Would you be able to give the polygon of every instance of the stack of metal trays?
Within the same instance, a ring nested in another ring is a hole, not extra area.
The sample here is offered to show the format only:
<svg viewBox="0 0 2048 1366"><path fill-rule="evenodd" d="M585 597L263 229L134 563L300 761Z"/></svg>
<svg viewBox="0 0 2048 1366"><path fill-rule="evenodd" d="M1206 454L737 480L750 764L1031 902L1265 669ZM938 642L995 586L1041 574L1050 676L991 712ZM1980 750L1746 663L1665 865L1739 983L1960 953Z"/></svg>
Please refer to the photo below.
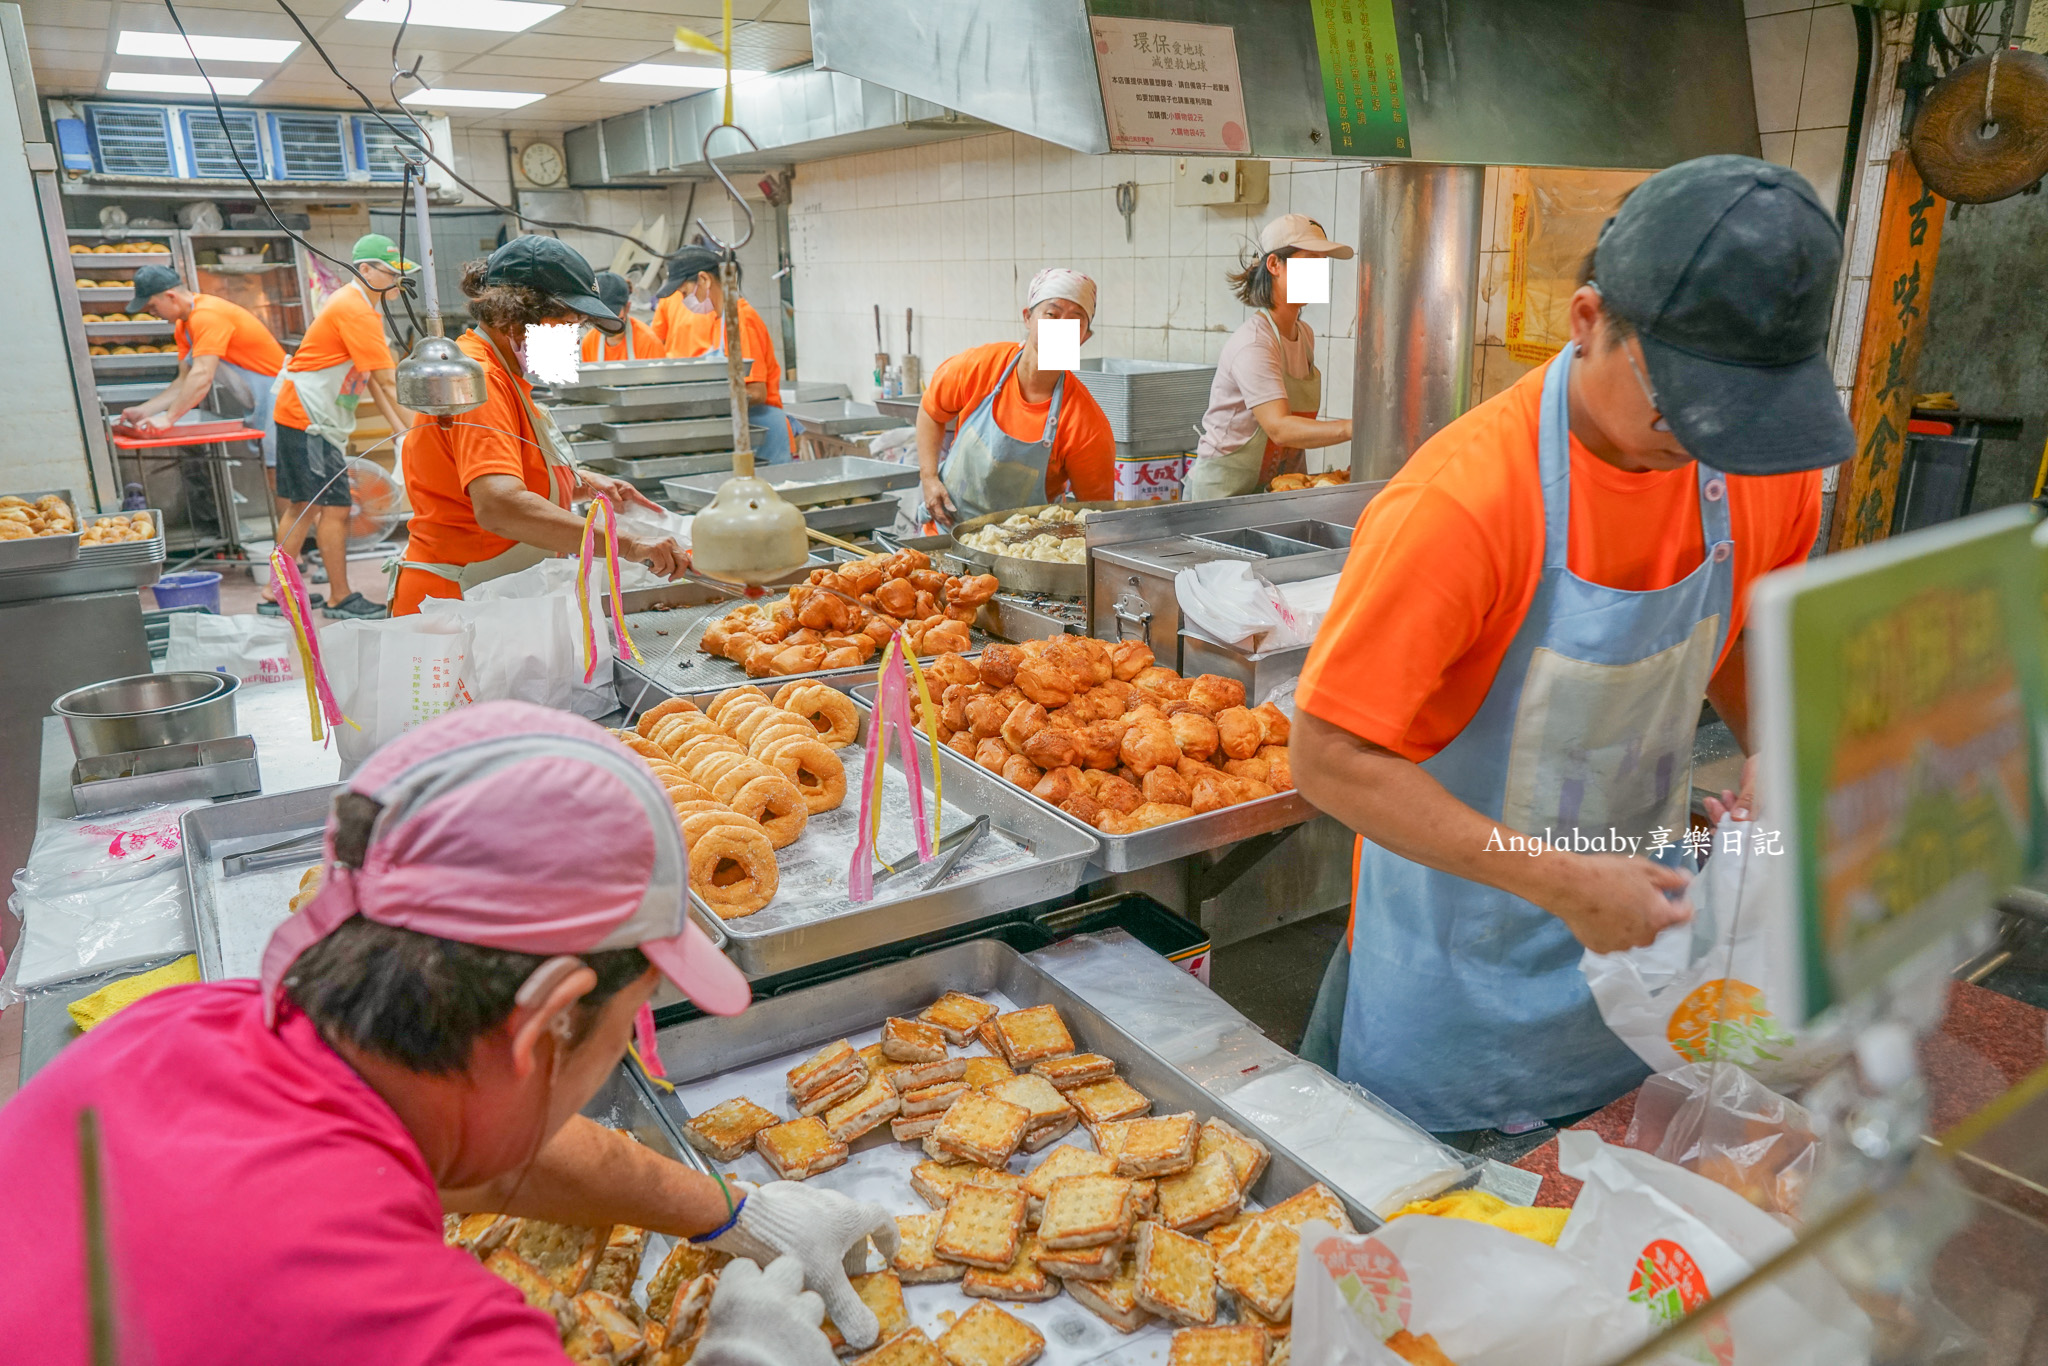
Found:
<svg viewBox="0 0 2048 1366"><path fill-rule="evenodd" d="M916 466L856 457L842 457L759 467L756 474L771 483L785 500L801 509L811 529L837 534L872 530L894 522L899 506L889 491L916 486L919 476ZM696 512L710 503L724 479L709 474L666 479L661 484L667 498L684 511Z"/></svg>
<svg viewBox="0 0 2048 1366"><path fill-rule="evenodd" d="M1192 450L1193 428L1206 413L1215 366L1162 361L1116 358L1084 359L1076 375L1108 416L1114 440L1128 452L1181 451Z"/></svg>
<svg viewBox="0 0 2048 1366"><path fill-rule="evenodd" d="M77 559L83 523L78 523L79 511L74 493L68 489L40 489L8 493L32 505L41 498L55 495L64 500L78 529L66 534L36 535L9 540L0 540L0 574L11 574L34 570L44 570L69 564Z"/></svg>
<svg viewBox="0 0 2048 1366"><path fill-rule="evenodd" d="M166 557L163 513L155 508L147 509L155 532L148 540L80 547L77 536L41 538L26 541L0 542L0 548L35 544L39 540L69 541L73 554L59 561L25 565L13 565L0 557L0 603L146 587L160 578ZM78 518L81 531L102 515L80 512Z"/></svg>
<svg viewBox="0 0 2048 1366"><path fill-rule="evenodd" d="M803 431L836 436L879 431L907 426L910 422L900 415L881 411L877 406L848 399L836 399L786 405L784 410L788 418Z"/></svg>

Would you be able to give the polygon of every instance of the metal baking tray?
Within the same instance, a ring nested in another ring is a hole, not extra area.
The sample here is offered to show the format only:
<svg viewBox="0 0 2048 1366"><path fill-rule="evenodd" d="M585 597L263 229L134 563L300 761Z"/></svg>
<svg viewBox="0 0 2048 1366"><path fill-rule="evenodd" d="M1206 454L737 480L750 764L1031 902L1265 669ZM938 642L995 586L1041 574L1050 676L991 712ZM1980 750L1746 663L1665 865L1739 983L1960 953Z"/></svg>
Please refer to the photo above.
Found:
<svg viewBox="0 0 2048 1366"><path fill-rule="evenodd" d="M856 457L837 457L820 460L791 462L762 471L786 501L801 508L879 495L888 491L917 485L919 476L916 466ZM666 495L686 510L696 510L711 503L720 481L701 476L664 481Z"/></svg>
<svg viewBox="0 0 2048 1366"><path fill-rule="evenodd" d="M874 405L849 399L791 403L784 408L787 417L803 431L835 435L885 430L909 425L908 419L895 414L882 412Z"/></svg>
<svg viewBox="0 0 2048 1366"><path fill-rule="evenodd" d="M921 406L921 393L894 398L879 397L873 401L876 409L885 415L900 417L906 425L914 423Z"/></svg>
<svg viewBox="0 0 2048 1366"><path fill-rule="evenodd" d="M259 976L262 955L272 931L289 916L288 903L306 869L322 861L322 835L333 796L344 789L344 784L331 784L225 802L189 811L180 819L186 856L186 877L201 973L204 980ZM716 918L693 908L693 916L718 948L725 948L725 933Z"/></svg>
<svg viewBox="0 0 2048 1366"><path fill-rule="evenodd" d="M724 381L728 372L727 361L721 358L653 358L583 363L579 368L577 390L607 386L634 386L695 381Z"/></svg>
<svg viewBox="0 0 2048 1366"><path fill-rule="evenodd" d="M806 524L810 529L844 537L876 530L893 524L901 506L891 497L879 497L871 500L842 505L802 509Z"/></svg>
<svg viewBox="0 0 2048 1366"><path fill-rule="evenodd" d="M74 275L78 274L77 266L80 261L88 261L94 264L95 270L89 273L89 278L97 278L97 271L99 267L118 268L135 268L150 265L174 265L174 255L167 250L158 252L97 252L71 253L74 265Z"/></svg>
<svg viewBox="0 0 2048 1366"><path fill-rule="evenodd" d="M638 385L579 385L556 391L561 396L573 394L574 398L564 400L618 411L624 420L637 420L656 415L643 410L662 408L669 405L713 399L729 403L730 389L721 365L716 380Z"/></svg>
<svg viewBox="0 0 2048 1366"><path fill-rule="evenodd" d="M1088 567L1083 536L1084 559L1076 563L1035 561L997 554L962 543L958 537L991 527L1021 513L1036 515L1056 505L1043 503L998 511L955 524L947 535L947 555L974 568L970 572L994 574L1005 591L1027 594L1040 594L1078 600L1087 596ZM1105 512L1143 505L1128 501L1091 501L1064 504L1073 511Z"/></svg>
<svg viewBox="0 0 2048 1366"><path fill-rule="evenodd" d="M657 1042L675 1092L657 1094L654 1104L678 1136L693 1111L740 1093L780 1114L789 1103L779 1073L831 1041L845 1038L859 1046L872 1039L887 1016L910 1017L949 990L1005 1001L1016 1009L1047 1004L1057 1007L1079 1049L1110 1057L1123 1078L1154 1101L1154 1114L1192 1112L1198 1120L1219 1119L1267 1145L1272 1159L1249 1195L1259 1207L1270 1207L1318 1181L1336 1193L1357 1229L1370 1232L1382 1222L1333 1181L1112 1021L1109 1017L1009 945L984 939L939 948L762 999L736 1017L701 1016L657 1030ZM858 1141L848 1164L810 1179L828 1188L848 1190L864 1173L893 1159L923 1160L921 1146L894 1143L885 1129ZM1001 1307L1046 1327L1040 1315L1067 1307L1098 1327L1107 1326L1064 1297L1041 1304L1005 1304ZM884 1204L892 1213L927 1212L905 1183ZM772 1180L760 1158L751 1154L738 1159L741 1177ZM1078 1128L1059 1142L1088 1147L1086 1130ZM958 1291L955 1285L905 1287L913 1298L933 1289ZM1046 1331L1049 1352L1062 1340L1058 1331ZM1132 1338L1110 1337L1128 1344L1157 1327L1150 1325ZM1155 1345L1163 1350L1170 1324Z"/></svg>
<svg viewBox="0 0 2048 1366"><path fill-rule="evenodd" d="M171 323L159 321L142 322L120 321L116 322L87 322L83 324L89 340L96 341L132 338L147 338L174 330Z"/></svg>
<svg viewBox="0 0 2048 1366"><path fill-rule="evenodd" d="M911 871L878 885L875 900L859 905L848 900L846 882L859 821L859 775L871 714L862 707L860 737L839 753L848 770L849 798L836 810L811 817L802 837L777 852L781 885L776 897L760 911L724 922L728 956L750 977L764 977L968 924L1074 892L1098 839L1074 824L1050 820L1011 785L973 765L974 773L944 772L941 831L949 834L985 813L991 826L938 886L927 888L923 871ZM884 859L915 858L916 840L899 748L892 743L885 770L878 845ZM928 802L933 790L929 746L921 749L920 775Z"/></svg>
<svg viewBox="0 0 2048 1366"><path fill-rule="evenodd" d="M657 493L663 479L698 474L715 474L731 471L734 455L730 450L685 455L624 457L611 454L610 443L597 443L606 454L592 456L582 461L593 468L625 479L643 492Z"/></svg>
<svg viewBox="0 0 2048 1366"><path fill-rule="evenodd" d="M76 761L71 772L75 811L80 815L127 810L144 805L245 796L262 791L256 744L251 736L241 735L215 740L157 747L146 750L104 754Z"/></svg>
<svg viewBox="0 0 2048 1366"><path fill-rule="evenodd" d="M0 574L42 569L70 564L79 557L79 537L84 525L74 492L68 489L41 489L22 491L5 491L32 504L38 499L53 494L64 499L71 512L76 531L62 535L35 536L21 539L0 541Z"/></svg>
<svg viewBox="0 0 2048 1366"><path fill-rule="evenodd" d="M610 442L615 455L650 454L683 454L706 451L730 450L734 441L729 402L721 398L715 401L705 400L700 415L681 419L639 422L603 422L592 425L589 429L601 433ZM764 428L750 426L750 432L765 432Z"/></svg>
<svg viewBox="0 0 2048 1366"><path fill-rule="evenodd" d="M1033 794L997 778L1003 787L1019 794L1034 805L1079 830L1093 834L1101 847L1093 863L1104 873L1119 873L1147 868L1221 848L1249 838L1309 821L1322 814L1295 790L1201 814L1131 835L1113 835L1100 832ZM963 766L987 773L979 764L942 745L940 755L941 765ZM864 707L871 705L876 685L870 682L855 687L854 694ZM945 775L951 781L953 769L948 767Z"/></svg>

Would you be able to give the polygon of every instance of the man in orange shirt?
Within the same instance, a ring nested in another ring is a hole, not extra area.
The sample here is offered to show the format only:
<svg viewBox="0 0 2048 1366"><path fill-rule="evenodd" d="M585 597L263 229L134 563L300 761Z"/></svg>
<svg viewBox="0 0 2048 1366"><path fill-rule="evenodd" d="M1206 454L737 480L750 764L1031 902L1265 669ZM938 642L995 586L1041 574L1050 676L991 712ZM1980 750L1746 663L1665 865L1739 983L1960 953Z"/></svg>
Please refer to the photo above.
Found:
<svg viewBox="0 0 2048 1366"><path fill-rule="evenodd" d="M1113 496L1115 445L1108 419L1087 389L1064 372L1039 368L1038 323L1053 319L1079 320L1082 344L1090 338L1097 294L1095 283L1082 273L1054 266L1039 272L1028 289L1025 309L1026 339L1022 345L994 342L952 356L935 369L924 391L917 420L917 446L926 516L948 525L994 512L1056 499L1068 491L1080 501L1108 500ZM947 427L954 427L949 448L945 446Z"/></svg>
<svg viewBox="0 0 2048 1366"><path fill-rule="evenodd" d="M629 310L631 285L623 276L605 270L596 274L597 296L627 324L616 334L608 334L594 325L583 337L581 355L583 362L657 359L665 356L665 347L647 325L630 316Z"/></svg>
<svg viewBox="0 0 2048 1366"><path fill-rule="evenodd" d="M276 465L276 442L272 408L273 380L286 362L283 348L256 315L228 300L187 290L171 267L151 265L137 269L128 313L146 312L174 324L174 340L179 359L177 377L166 388L142 403L122 410L122 423L144 433L160 433L172 427L185 413L205 402L216 384L230 391L242 406L248 426L264 433L262 448L266 468Z"/></svg>
<svg viewBox="0 0 2048 1366"><path fill-rule="evenodd" d="M737 302L742 357L750 363L747 375L749 425L762 429L753 442L757 464L788 463L794 458L789 423L783 411L780 384L781 370L766 323L748 301L741 297ZM723 359L726 354L723 315L725 300L719 277L721 261L717 253L703 247L687 247L670 260L662 302L681 297L685 316L711 319L708 338L699 350L679 350L678 333L669 334L669 356L687 355Z"/></svg>
<svg viewBox="0 0 2048 1366"><path fill-rule="evenodd" d="M690 295L677 288L684 282L677 269L678 256L670 261L664 291L657 299L651 331L664 348L661 354L673 358L694 358L703 356L715 346L720 329L719 315L714 312L696 312L689 305Z"/></svg>
<svg viewBox="0 0 2048 1366"><path fill-rule="evenodd" d="M1582 953L1637 948L1690 916L1676 840L1688 823L1691 752L1703 693L1747 744L1740 629L1753 580L1808 556L1820 523L1820 468L1845 460L1854 445L1824 354L1842 241L1834 219L1795 172L1748 158L1722 155L1680 164L1646 180L1605 228L1570 312L1573 342L1544 369L1458 419L1421 447L1362 515L1341 583L1301 676L1290 752L1299 791L1361 834L1351 953L1337 955L1317 1010L1344 1000L1335 1067L1435 1132L1526 1131L1606 1104L1642 1080L1646 1067L1603 1025L1578 966Z"/></svg>
<svg viewBox="0 0 2048 1366"><path fill-rule="evenodd" d="M326 300L280 378L275 409L279 443L277 487L287 510L279 530L279 547L296 560L310 530L316 535L330 587L324 606L329 617L382 617L384 608L349 588L346 551L352 498L345 457L355 423L354 403L342 401L350 379L360 376L377 408L395 434L408 432L415 416L397 403L394 360L386 338L383 317L370 295L384 296L401 287L406 273L414 269L384 234L367 234L356 242L352 259L358 276ZM277 613L273 583L263 589L258 612Z"/></svg>

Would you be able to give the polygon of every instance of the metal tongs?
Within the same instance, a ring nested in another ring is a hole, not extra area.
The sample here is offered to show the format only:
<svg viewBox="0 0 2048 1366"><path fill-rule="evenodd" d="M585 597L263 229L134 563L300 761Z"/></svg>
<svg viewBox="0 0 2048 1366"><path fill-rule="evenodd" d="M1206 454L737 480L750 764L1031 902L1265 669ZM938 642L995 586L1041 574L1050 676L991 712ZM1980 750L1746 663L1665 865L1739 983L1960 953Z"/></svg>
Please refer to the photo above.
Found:
<svg viewBox="0 0 2048 1366"><path fill-rule="evenodd" d="M919 890L930 890L946 878L973 844L988 830L990 823L989 815L981 814L966 826L941 835L929 860L912 853L900 859L888 860L886 869L874 876L873 885L878 887L890 879L935 862L936 868L922 884Z"/></svg>
<svg viewBox="0 0 2048 1366"><path fill-rule="evenodd" d="M222 861L222 878L232 878L273 868L304 862L307 851L320 849L324 844L325 825L268 845L224 857Z"/></svg>

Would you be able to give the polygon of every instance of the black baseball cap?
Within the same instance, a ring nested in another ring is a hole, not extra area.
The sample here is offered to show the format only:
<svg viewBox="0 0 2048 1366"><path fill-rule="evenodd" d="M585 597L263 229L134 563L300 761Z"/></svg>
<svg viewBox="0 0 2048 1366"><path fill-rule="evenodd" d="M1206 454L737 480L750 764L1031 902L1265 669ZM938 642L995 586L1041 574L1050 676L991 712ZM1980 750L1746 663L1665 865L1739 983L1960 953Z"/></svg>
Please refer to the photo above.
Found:
<svg viewBox="0 0 2048 1366"><path fill-rule="evenodd" d="M1595 252L1593 281L1610 310L1633 325L1640 338L1656 402L1675 435L1696 460L1729 473L1749 475L1788 473L1838 464L1851 456L1855 442L1825 354L1843 245L1840 229L1801 174L1745 155L1716 155L1679 163L1643 181L1604 227Z"/></svg>
<svg viewBox="0 0 2048 1366"><path fill-rule="evenodd" d="M179 287L181 281L175 270L167 266L149 265L137 270L132 280L134 295L126 308L129 313L143 312L152 299L163 292Z"/></svg>
<svg viewBox="0 0 2048 1366"><path fill-rule="evenodd" d="M631 290L630 282L622 276L610 271L600 271L595 276L596 293L600 300L622 318L626 316Z"/></svg>
<svg viewBox="0 0 2048 1366"><path fill-rule="evenodd" d="M485 284L512 284L538 290L563 307L588 318L602 330L612 334L624 329L623 319L598 296L595 273L581 254L558 239L537 235L521 235L498 247L486 260Z"/></svg>
<svg viewBox="0 0 2048 1366"><path fill-rule="evenodd" d="M666 297L684 284L707 272L717 276L721 268L722 257L712 249L690 245L667 259L665 283L656 297Z"/></svg>

